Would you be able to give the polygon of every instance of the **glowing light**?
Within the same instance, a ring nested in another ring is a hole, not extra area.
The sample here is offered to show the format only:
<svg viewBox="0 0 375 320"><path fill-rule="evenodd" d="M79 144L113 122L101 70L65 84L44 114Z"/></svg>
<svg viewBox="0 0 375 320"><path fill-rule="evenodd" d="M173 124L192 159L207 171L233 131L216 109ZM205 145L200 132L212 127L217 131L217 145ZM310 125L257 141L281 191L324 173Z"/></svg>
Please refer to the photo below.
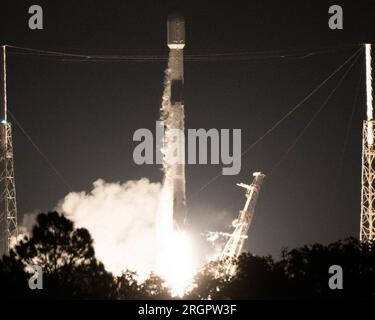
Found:
<svg viewBox="0 0 375 320"><path fill-rule="evenodd" d="M165 246L160 252L158 262L158 273L166 282L171 289L173 296L183 296L187 287L189 286L195 273L192 245L191 240L186 233L175 231L169 235L169 239L166 239Z"/></svg>
<svg viewBox="0 0 375 320"><path fill-rule="evenodd" d="M193 249L191 240L186 233L174 230L173 225L173 184L167 179L165 179L160 199L160 202L157 214L156 228L158 243L157 266L156 272L164 279L171 290L173 296L182 296L189 285L195 273L195 261L193 255Z"/></svg>

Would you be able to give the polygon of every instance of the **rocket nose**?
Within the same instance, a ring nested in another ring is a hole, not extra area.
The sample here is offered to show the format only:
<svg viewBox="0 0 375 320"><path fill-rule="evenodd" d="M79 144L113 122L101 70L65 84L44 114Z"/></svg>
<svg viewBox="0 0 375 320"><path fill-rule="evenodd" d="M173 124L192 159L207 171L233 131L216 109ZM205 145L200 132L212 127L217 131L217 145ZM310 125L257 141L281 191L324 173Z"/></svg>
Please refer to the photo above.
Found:
<svg viewBox="0 0 375 320"><path fill-rule="evenodd" d="M167 43L169 48L174 49L183 49L183 48L185 44L185 22L184 18L182 14L178 12L174 12L170 14L169 14L167 22Z"/></svg>
<svg viewBox="0 0 375 320"><path fill-rule="evenodd" d="M168 22L184 22L184 17L181 12L177 11L173 11L175 12L171 12L168 16Z"/></svg>

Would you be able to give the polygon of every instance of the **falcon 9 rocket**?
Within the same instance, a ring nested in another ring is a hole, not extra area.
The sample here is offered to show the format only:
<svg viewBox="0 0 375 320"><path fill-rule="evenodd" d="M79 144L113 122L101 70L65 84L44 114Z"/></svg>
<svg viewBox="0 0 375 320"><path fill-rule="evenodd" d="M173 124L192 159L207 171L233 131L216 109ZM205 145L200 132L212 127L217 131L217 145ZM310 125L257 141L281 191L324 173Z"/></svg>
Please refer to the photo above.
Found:
<svg viewBox="0 0 375 320"><path fill-rule="evenodd" d="M170 50L169 54L168 71L167 75L168 81L166 98L164 109L165 127L164 148L168 150L167 153L173 153L174 163L164 161L164 168L166 181L169 185L173 194L172 198L173 202L173 219L175 228L182 228L185 222L186 216L185 174L185 147L183 131L184 129L184 112L183 89L184 78L183 75L183 49L185 45L185 22L183 16L178 13L173 13L168 16L167 25L167 43Z"/></svg>

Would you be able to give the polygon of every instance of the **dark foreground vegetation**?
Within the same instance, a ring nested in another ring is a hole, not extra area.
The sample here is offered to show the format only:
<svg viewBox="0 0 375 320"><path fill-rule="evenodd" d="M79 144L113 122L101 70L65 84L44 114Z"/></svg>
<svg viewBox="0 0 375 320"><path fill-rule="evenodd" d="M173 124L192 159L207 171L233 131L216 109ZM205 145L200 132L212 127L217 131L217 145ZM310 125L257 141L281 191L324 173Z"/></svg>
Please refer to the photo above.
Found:
<svg viewBox="0 0 375 320"><path fill-rule="evenodd" d="M39 215L31 237L22 241L11 253L0 260L0 294L3 299L171 299L170 292L158 276L152 275L142 284L137 283L134 272L125 271L122 276L116 277L106 271L102 263L96 259L92 239L88 231L82 228L76 229L71 221L56 212ZM193 290L184 298L193 299L338 299L346 298L369 299L375 298L375 245L364 244L352 238L325 246L316 244L288 251L284 250L281 260L275 261L270 257L257 257L245 252L237 261L237 275L231 279L217 276L218 262L209 263L195 278ZM37 264L43 268L43 290L31 290L28 285L30 274L26 267ZM331 276L328 272L330 265L340 265L343 270L343 289L331 290L327 284Z"/></svg>

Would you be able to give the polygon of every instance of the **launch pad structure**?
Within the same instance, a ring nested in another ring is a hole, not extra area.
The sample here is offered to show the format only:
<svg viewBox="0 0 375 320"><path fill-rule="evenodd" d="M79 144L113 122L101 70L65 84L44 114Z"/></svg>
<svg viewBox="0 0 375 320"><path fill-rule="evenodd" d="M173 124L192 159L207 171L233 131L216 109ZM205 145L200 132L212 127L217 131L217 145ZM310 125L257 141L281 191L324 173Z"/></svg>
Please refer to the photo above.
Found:
<svg viewBox="0 0 375 320"><path fill-rule="evenodd" d="M220 256L220 260L226 264L225 268L226 273L233 275L236 268L233 265L233 259L239 257L242 251L245 241L248 237L249 228L253 219L256 204L261 186L265 177L264 173L256 172L252 174L254 177L253 182L249 185L242 183L237 184L237 185L246 189L246 201L243 209L239 213L238 218L233 221L233 225L235 229L229 238L222 251Z"/></svg>

